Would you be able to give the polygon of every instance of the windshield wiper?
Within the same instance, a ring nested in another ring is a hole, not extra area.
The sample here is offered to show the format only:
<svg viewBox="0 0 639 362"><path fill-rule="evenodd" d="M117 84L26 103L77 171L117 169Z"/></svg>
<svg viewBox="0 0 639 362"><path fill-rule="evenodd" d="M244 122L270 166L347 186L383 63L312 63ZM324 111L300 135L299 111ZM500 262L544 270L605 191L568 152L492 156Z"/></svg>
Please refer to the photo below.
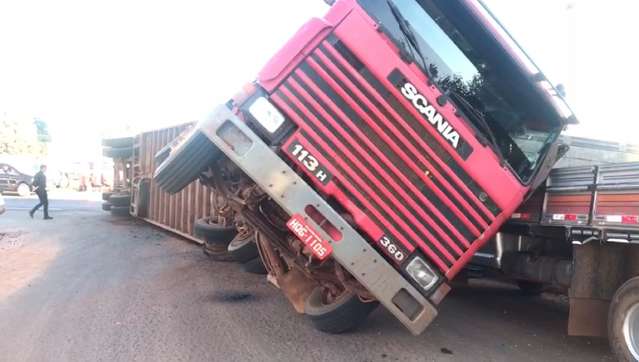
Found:
<svg viewBox="0 0 639 362"><path fill-rule="evenodd" d="M400 31L401 31L405 38L411 46L413 55L413 60L417 60L414 55L416 53L420 60L423 68L427 73L430 76L429 72L427 68L425 59L422 52L417 38L410 22L402 15L400 11L394 3L390 0L385 0L390 9L392 14L396 21L399 26ZM402 46L406 52L406 44L402 42Z"/></svg>
<svg viewBox="0 0 639 362"><path fill-rule="evenodd" d="M459 94L452 90L448 90L448 94L452 99L452 100L462 108L464 113L469 117L471 122L477 127L493 146L493 148L500 158L501 160L505 160L504 156L498 143L495 134L484 118L483 114Z"/></svg>

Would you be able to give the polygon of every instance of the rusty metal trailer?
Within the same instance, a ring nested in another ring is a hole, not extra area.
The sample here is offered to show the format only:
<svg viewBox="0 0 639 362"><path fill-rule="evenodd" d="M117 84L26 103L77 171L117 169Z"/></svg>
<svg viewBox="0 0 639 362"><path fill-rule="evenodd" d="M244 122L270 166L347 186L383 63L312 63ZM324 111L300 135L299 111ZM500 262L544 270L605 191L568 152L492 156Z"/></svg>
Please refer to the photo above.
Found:
<svg viewBox="0 0 639 362"><path fill-rule="evenodd" d="M178 193L170 194L157 186L153 179L153 174L157 165L156 154L168 145L182 133L193 127L191 123L145 132L136 136L133 159L133 194L132 205L140 204L136 200L147 200L144 210L135 210L135 206L132 207L132 213L143 220L192 240L199 243L203 241L194 235L193 230L195 220L209 216L211 209L213 195L210 188L203 185L197 180L191 183Z"/></svg>
<svg viewBox="0 0 639 362"><path fill-rule="evenodd" d="M170 194L157 186L153 179L153 174L157 165L156 156L159 152L173 141L183 132L192 127L192 122L179 125L145 132L135 135L132 145L132 152L126 157L114 157L114 178L116 182L113 192L130 194L130 214L157 226L199 243L204 242L193 234L195 220L208 216L211 211L212 196L211 189L201 184L198 180L194 181L178 193Z"/></svg>

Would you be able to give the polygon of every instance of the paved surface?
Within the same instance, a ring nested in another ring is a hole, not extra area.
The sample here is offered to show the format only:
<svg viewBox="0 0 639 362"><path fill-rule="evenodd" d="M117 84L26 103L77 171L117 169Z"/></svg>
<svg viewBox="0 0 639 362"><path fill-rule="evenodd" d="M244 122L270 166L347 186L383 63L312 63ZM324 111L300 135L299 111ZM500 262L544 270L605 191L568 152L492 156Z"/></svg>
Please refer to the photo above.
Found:
<svg viewBox="0 0 639 362"><path fill-rule="evenodd" d="M313 360L344 361L393 361L397 360L442 361L590 361L611 360L605 340L565 337L567 308L558 297L531 298L520 296L514 289L501 286L473 285L454 290L443 304L440 316L422 336L413 337L383 309L379 308L359 331L344 336L330 336L315 331L303 317L295 314L282 295L259 276L242 273L237 265L209 262L197 246L138 221L114 218L99 210L99 202L52 200L54 221L31 220L21 208L24 201L9 198L10 211L0 217L0 361L159 361L163 360L194 361L300 361Z"/></svg>
<svg viewBox="0 0 639 362"><path fill-rule="evenodd" d="M97 192L86 192L80 193L78 192L53 190L49 192L49 199L51 200L49 208L52 213L58 211L71 211L92 210L96 210L96 201L101 201L101 193ZM7 206L10 210L17 211L27 211L32 209L39 201L37 195L33 194L28 197L23 197L8 195L3 196ZM39 216L42 217L42 208L38 212Z"/></svg>

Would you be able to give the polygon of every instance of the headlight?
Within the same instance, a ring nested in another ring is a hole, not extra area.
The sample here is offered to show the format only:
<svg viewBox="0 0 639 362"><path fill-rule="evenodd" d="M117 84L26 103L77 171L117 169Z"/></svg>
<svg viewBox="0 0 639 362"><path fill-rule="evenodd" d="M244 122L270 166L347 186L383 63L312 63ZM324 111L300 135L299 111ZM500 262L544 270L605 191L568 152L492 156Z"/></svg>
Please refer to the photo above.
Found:
<svg viewBox="0 0 639 362"><path fill-rule="evenodd" d="M253 102L249 108L250 113L268 132L273 133L284 123L285 119L283 115L264 97L259 97Z"/></svg>
<svg viewBox="0 0 639 362"><path fill-rule="evenodd" d="M408 265L406 268L406 272L420 285L423 289L428 290L434 286L437 282L438 278L437 274L433 271L429 265L419 257L415 257Z"/></svg>

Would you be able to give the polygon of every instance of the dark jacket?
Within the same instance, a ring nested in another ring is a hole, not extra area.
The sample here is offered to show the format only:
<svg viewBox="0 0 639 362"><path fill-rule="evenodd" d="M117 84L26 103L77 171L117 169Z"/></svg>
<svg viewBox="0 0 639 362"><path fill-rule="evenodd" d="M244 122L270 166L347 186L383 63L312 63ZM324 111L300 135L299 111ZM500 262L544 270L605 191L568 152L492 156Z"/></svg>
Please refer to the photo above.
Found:
<svg viewBox="0 0 639 362"><path fill-rule="evenodd" d="M38 191L45 191L46 189L46 178L45 174L41 171L38 171L34 177L34 179L32 185L34 188L38 188L37 192Z"/></svg>

